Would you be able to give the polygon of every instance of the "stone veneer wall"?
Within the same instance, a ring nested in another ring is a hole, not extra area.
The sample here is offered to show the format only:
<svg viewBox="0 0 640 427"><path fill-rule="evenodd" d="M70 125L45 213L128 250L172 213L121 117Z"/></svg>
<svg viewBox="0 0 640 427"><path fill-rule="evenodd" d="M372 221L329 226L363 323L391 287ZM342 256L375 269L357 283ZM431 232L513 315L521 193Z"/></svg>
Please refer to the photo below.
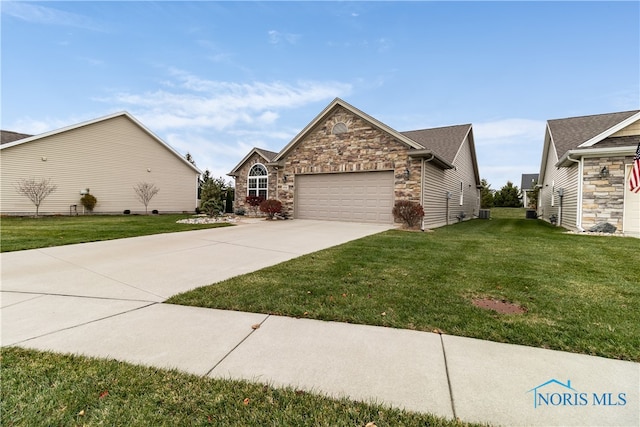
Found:
<svg viewBox="0 0 640 427"><path fill-rule="evenodd" d="M278 171L277 193L279 199L283 204L283 210L294 215L295 174L337 173L373 171L395 171L395 196L396 200L405 199L420 202L421 159L410 159L407 154L409 147L344 109L338 108L335 112L319 123L289 152L284 160L285 166ZM344 123L348 131L336 135L331 132L337 123ZM408 180L403 176L406 169L410 169L410 176ZM286 183L282 178L286 175Z"/></svg>
<svg viewBox="0 0 640 427"><path fill-rule="evenodd" d="M625 162L630 163L631 159L621 156L605 158L585 158L583 170L582 208L582 227L586 230L601 222L607 222L617 227L618 231L622 231L624 206ZM609 170L609 176L603 178L599 177L601 169L606 165Z"/></svg>
<svg viewBox="0 0 640 427"><path fill-rule="evenodd" d="M251 213L251 207L246 204L248 178L248 174L252 166L259 163L266 167L268 174L268 198L277 198L276 192L277 188L277 172L274 167L267 166L267 162L263 157L256 153L254 153L246 162L243 167L239 170L238 175L235 179L235 203L234 210L241 209L245 209L246 213Z"/></svg>

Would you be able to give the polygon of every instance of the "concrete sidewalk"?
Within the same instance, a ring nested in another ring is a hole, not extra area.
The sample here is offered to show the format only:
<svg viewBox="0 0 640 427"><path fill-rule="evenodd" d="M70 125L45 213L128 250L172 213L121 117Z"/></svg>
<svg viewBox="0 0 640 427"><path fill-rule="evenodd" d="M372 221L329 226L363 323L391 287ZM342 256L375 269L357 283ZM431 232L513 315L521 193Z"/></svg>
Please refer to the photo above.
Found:
<svg viewBox="0 0 640 427"><path fill-rule="evenodd" d="M2 344L111 358L155 367L175 368L202 376L245 379L367 401L373 400L406 409L498 425L630 425L640 425L640 364L575 354L424 332L161 304L169 295L306 253L385 229L351 224L293 221L270 224L261 224L2 254L2 291L1 296ZM210 261L208 268L201 269L192 261L197 254Z"/></svg>

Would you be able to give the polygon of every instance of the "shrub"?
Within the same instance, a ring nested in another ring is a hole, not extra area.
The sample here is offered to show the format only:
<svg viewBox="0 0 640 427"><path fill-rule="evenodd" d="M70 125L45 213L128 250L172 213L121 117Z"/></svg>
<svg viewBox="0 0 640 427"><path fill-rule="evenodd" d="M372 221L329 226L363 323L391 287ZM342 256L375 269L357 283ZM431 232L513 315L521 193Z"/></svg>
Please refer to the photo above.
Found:
<svg viewBox="0 0 640 427"><path fill-rule="evenodd" d="M282 212L282 204L280 201L273 199L268 199L262 201L259 206L260 210L268 215L268 219L273 219L276 214Z"/></svg>
<svg viewBox="0 0 640 427"><path fill-rule="evenodd" d="M83 195L81 199L80 198L81 203L84 207L84 208L90 212L92 212L94 208L97 203L97 198L91 194L87 193L87 194Z"/></svg>
<svg viewBox="0 0 640 427"><path fill-rule="evenodd" d="M223 209L222 203L219 199L210 198L201 204L201 209L210 217L219 216Z"/></svg>
<svg viewBox="0 0 640 427"><path fill-rule="evenodd" d="M419 226L424 216L424 212L423 208L419 203L406 200L396 202L392 211L394 217L396 221L401 221L406 228L413 228Z"/></svg>
<svg viewBox="0 0 640 427"><path fill-rule="evenodd" d="M255 216L257 214L257 210L261 203L265 200L263 196L247 196L245 200L246 202L251 208Z"/></svg>

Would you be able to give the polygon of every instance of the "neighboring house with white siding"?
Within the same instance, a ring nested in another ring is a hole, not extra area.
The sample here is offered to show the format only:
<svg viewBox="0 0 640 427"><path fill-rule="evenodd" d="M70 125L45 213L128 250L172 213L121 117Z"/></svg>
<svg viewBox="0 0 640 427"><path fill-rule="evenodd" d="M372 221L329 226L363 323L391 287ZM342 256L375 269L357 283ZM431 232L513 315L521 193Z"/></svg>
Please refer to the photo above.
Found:
<svg viewBox="0 0 640 427"><path fill-rule="evenodd" d="M640 236L640 194L630 192L628 183L633 158L640 140L640 110L560 119L548 121L545 135L539 182L540 189L537 212L540 218L571 230L584 231L600 223L609 223L616 227L618 232L633 236Z"/></svg>
<svg viewBox="0 0 640 427"><path fill-rule="evenodd" d="M81 193L87 190L98 199L94 213L122 213L125 209L135 213L144 213L145 207L136 197L133 187L142 182L153 183L160 190L148 206L149 211L172 212L194 211L197 205L197 190L200 171L127 112L120 112L115 114L34 136L3 131L0 149L1 180L0 187L0 213L10 215L31 214L36 210L30 200L16 191L16 185L22 179L50 179L58 188L46 198L40 207L41 214L70 214L70 206L77 205L78 212L82 212Z"/></svg>
<svg viewBox="0 0 640 427"><path fill-rule="evenodd" d="M470 124L405 132L398 132L340 99L336 98L278 153L254 148L228 175L236 179L236 208L246 208L245 200L248 195L281 200L285 211L294 218L386 223L393 223L392 208L398 200L409 200L421 203L425 212L423 227L432 228L476 217L479 210L480 182L472 128Z"/></svg>

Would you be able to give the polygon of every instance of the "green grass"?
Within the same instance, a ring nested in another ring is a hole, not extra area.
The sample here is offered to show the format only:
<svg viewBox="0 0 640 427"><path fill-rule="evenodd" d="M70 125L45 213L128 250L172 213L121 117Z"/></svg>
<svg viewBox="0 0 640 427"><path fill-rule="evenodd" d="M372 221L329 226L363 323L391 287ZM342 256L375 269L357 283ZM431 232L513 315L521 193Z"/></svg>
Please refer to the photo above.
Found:
<svg viewBox="0 0 640 427"><path fill-rule="evenodd" d="M170 303L272 314L428 331L438 330L449 334L635 361L640 361L640 240L631 238L572 235L541 221L524 219L524 209L504 212L500 209L491 212L494 219L469 221L424 233L393 230L305 256L271 267L172 297ZM528 311L523 314L502 314L472 306L472 298L484 297L518 303Z"/></svg>
<svg viewBox="0 0 640 427"><path fill-rule="evenodd" d="M64 245L164 233L227 226L227 223L205 224L176 224L177 220L192 217L187 214L167 214L164 215L92 215L69 217L71 216L55 216L35 218L29 217L13 217L7 216L0 218L0 248L2 252Z"/></svg>
<svg viewBox="0 0 640 427"><path fill-rule="evenodd" d="M1 354L2 374L0 408L0 424L4 426L181 426L204 425L227 426L363 426L372 421L378 426L465 426L469 424L393 409L383 406L353 402L346 399L336 400L293 389L276 388L261 384L204 378L173 371L137 366L111 360L103 360L4 347Z"/></svg>

